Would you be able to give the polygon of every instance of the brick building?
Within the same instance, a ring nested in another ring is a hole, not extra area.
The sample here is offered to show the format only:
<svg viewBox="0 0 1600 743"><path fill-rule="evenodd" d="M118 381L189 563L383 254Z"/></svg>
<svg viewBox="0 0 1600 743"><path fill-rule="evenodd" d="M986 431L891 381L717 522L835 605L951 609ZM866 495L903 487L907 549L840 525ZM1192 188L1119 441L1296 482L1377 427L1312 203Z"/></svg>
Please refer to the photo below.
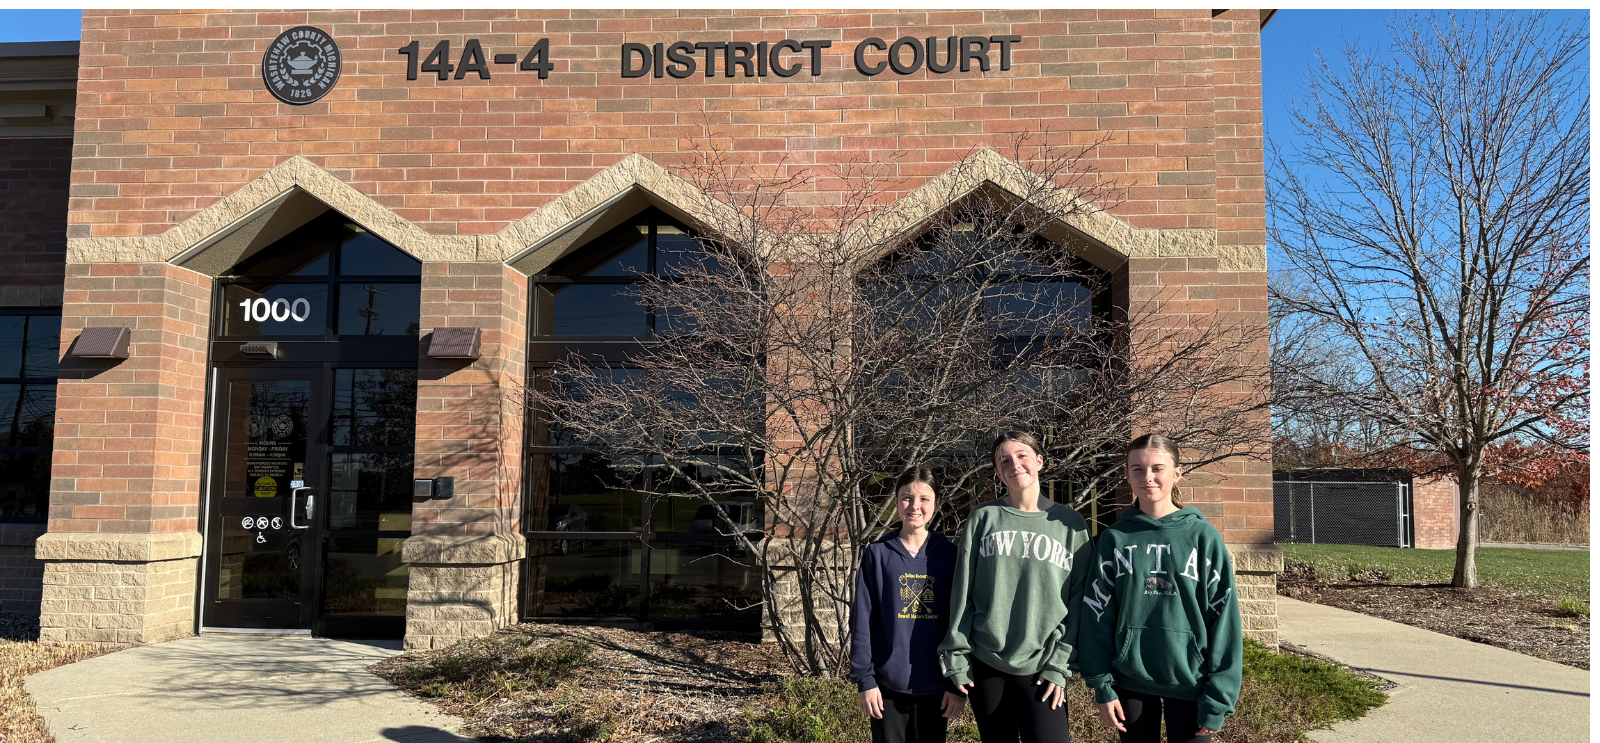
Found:
<svg viewBox="0 0 1600 743"><path fill-rule="evenodd" d="M620 336L581 325L607 310L601 278L544 310L545 278L621 230L635 230L640 250L661 251L694 225L695 188L674 171L696 140L795 169L858 157L893 162L907 199L975 153L980 178L1001 185L1016 166L993 152L1025 130L1111 137L1093 156L1095 169L1130 186L1125 201L1068 227L1095 246L1126 303L1162 300L1167 323L1213 315L1238 323L1267 321L1259 31L1267 10L851 12L499 11L176 12L87 10L77 51L76 99L40 101L29 133L8 125L0 149L6 180L0 311L33 323L3 338L51 342L58 316L60 361L0 384L54 390L51 445L3 449L8 477L49 455L49 475L10 489L0 530L5 610L38 604L45 640L151 642L208 630L404 636L410 647L438 646L528 617L694 618L695 603L673 604L655 585L737 590L749 576L696 574L669 544L709 515L688 512L652 526L650 505L587 491L581 455L523 433L522 384L562 335ZM1232 460L1197 474L1194 501L1231 543L1248 630L1268 642L1276 636L1271 472L1267 462ZM445 353L442 329L469 329L461 347ZM838 197L823 187L806 196L821 206Z"/></svg>

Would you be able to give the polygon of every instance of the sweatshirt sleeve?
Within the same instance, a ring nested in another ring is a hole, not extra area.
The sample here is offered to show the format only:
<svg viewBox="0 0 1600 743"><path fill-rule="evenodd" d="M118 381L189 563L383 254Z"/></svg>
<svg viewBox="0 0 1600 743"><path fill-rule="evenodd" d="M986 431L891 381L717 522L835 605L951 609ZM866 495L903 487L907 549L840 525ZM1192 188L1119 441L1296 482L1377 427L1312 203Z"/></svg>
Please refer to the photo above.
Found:
<svg viewBox="0 0 1600 743"><path fill-rule="evenodd" d="M864 553L856 577L854 598L851 605L850 620L851 628L850 677L862 692L876 688L875 669L872 660L872 626L874 618L873 599L876 593L876 566L870 546Z"/></svg>
<svg viewBox="0 0 1600 743"><path fill-rule="evenodd" d="M1202 669L1204 676L1198 703L1200 725L1219 731L1228 716L1232 715L1239 696L1242 682L1243 651L1242 624L1230 556L1218 535L1210 535L1204 596L1206 601L1201 613L1207 624L1208 644Z"/></svg>
<svg viewBox="0 0 1600 743"><path fill-rule="evenodd" d="M1079 607L1081 611L1078 639L1078 652L1080 671L1086 684L1094 690L1096 703L1102 704L1118 699L1113 687L1112 664L1114 654L1114 638L1118 612L1116 589L1112 576L1101 569L1104 563L1112 561L1111 553L1115 548L1111 534L1103 532L1098 538L1091 563L1086 566L1089 574Z"/></svg>
<svg viewBox="0 0 1600 743"><path fill-rule="evenodd" d="M1071 556L1071 568L1067 577L1065 604L1068 611L1061 624L1052 634L1054 645L1045 661L1040 675L1042 679L1058 686L1064 686L1067 679L1080 671L1079 642L1080 628L1085 608L1082 603L1091 561L1095 558L1092 543L1086 528L1070 533L1069 538L1078 543Z"/></svg>
<svg viewBox="0 0 1600 743"><path fill-rule="evenodd" d="M950 598L951 620L947 636L939 647L939 658L941 673L955 685L960 686L972 683L970 655L972 651L970 635L974 619L974 613L970 598L971 581L974 574L977 556L974 544L974 533L977 529L975 517L969 519L964 529L954 572Z"/></svg>

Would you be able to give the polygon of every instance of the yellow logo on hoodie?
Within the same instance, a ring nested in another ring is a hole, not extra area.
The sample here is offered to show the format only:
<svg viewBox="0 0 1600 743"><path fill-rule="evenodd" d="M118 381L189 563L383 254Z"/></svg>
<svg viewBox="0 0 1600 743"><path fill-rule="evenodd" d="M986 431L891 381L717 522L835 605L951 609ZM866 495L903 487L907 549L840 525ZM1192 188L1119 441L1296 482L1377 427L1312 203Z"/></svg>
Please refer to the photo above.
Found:
<svg viewBox="0 0 1600 743"><path fill-rule="evenodd" d="M899 579L902 606L897 616L901 619L939 619L934 610L935 593L932 588L933 578L927 575L909 574L902 574Z"/></svg>

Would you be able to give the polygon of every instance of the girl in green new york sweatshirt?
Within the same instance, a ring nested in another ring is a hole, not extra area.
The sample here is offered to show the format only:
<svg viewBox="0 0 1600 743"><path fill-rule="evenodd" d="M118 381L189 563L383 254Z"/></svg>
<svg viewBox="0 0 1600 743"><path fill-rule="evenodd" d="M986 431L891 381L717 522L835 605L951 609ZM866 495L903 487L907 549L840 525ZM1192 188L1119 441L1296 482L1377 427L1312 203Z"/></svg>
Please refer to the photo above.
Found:
<svg viewBox="0 0 1600 743"><path fill-rule="evenodd" d="M1178 448L1163 436L1151 435L1135 440L1128 453L1127 478L1138 501L1099 537L1089 585L1082 599L1086 613L1080 625L1079 658L1084 681L1094 689L1102 720L1120 732L1123 743L1157 743L1162 717L1166 719L1170 743L1205 742L1222 727L1238 700L1242 675L1242 632L1229 555L1218 532L1198 511L1175 502L1173 488L1180 477Z"/></svg>
<svg viewBox="0 0 1600 743"><path fill-rule="evenodd" d="M1038 442L1027 433L1007 432L992 447L996 471L1007 488L1007 495L976 508L964 528L951 593L951 626L938 651L942 673L969 695L983 743L1065 743L1068 739L1068 721L1062 686L1077 669L1078 620L1086 614L1080 601L1093 556L1086 522L1074 509L1042 498L1037 474L1043 463Z"/></svg>

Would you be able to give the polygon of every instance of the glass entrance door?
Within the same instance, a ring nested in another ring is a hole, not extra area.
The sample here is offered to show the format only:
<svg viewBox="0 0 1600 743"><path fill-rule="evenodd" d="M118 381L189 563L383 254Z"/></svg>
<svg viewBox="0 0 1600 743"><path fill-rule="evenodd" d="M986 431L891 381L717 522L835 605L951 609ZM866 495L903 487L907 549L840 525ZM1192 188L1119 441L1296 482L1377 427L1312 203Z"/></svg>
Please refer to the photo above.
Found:
<svg viewBox="0 0 1600 743"><path fill-rule="evenodd" d="M220 369L216 370L209 515L206 533L205 599L202 626L310 632L316 617L323 523L318 517L328 495L323 450L327 412L323 370L311 369Z"/></svg>
<svg viewBox="0 0 1600 743"><path fill-rule="evenodd" d="M206 536L205 610L202 626L208 629L254 629L353 637L402 636L410 570L401 559L401 545L410 534L416 398L416 369L401 366L352 368L332 363L293 367L224 367L216 369L210 498Z"/></svg>

